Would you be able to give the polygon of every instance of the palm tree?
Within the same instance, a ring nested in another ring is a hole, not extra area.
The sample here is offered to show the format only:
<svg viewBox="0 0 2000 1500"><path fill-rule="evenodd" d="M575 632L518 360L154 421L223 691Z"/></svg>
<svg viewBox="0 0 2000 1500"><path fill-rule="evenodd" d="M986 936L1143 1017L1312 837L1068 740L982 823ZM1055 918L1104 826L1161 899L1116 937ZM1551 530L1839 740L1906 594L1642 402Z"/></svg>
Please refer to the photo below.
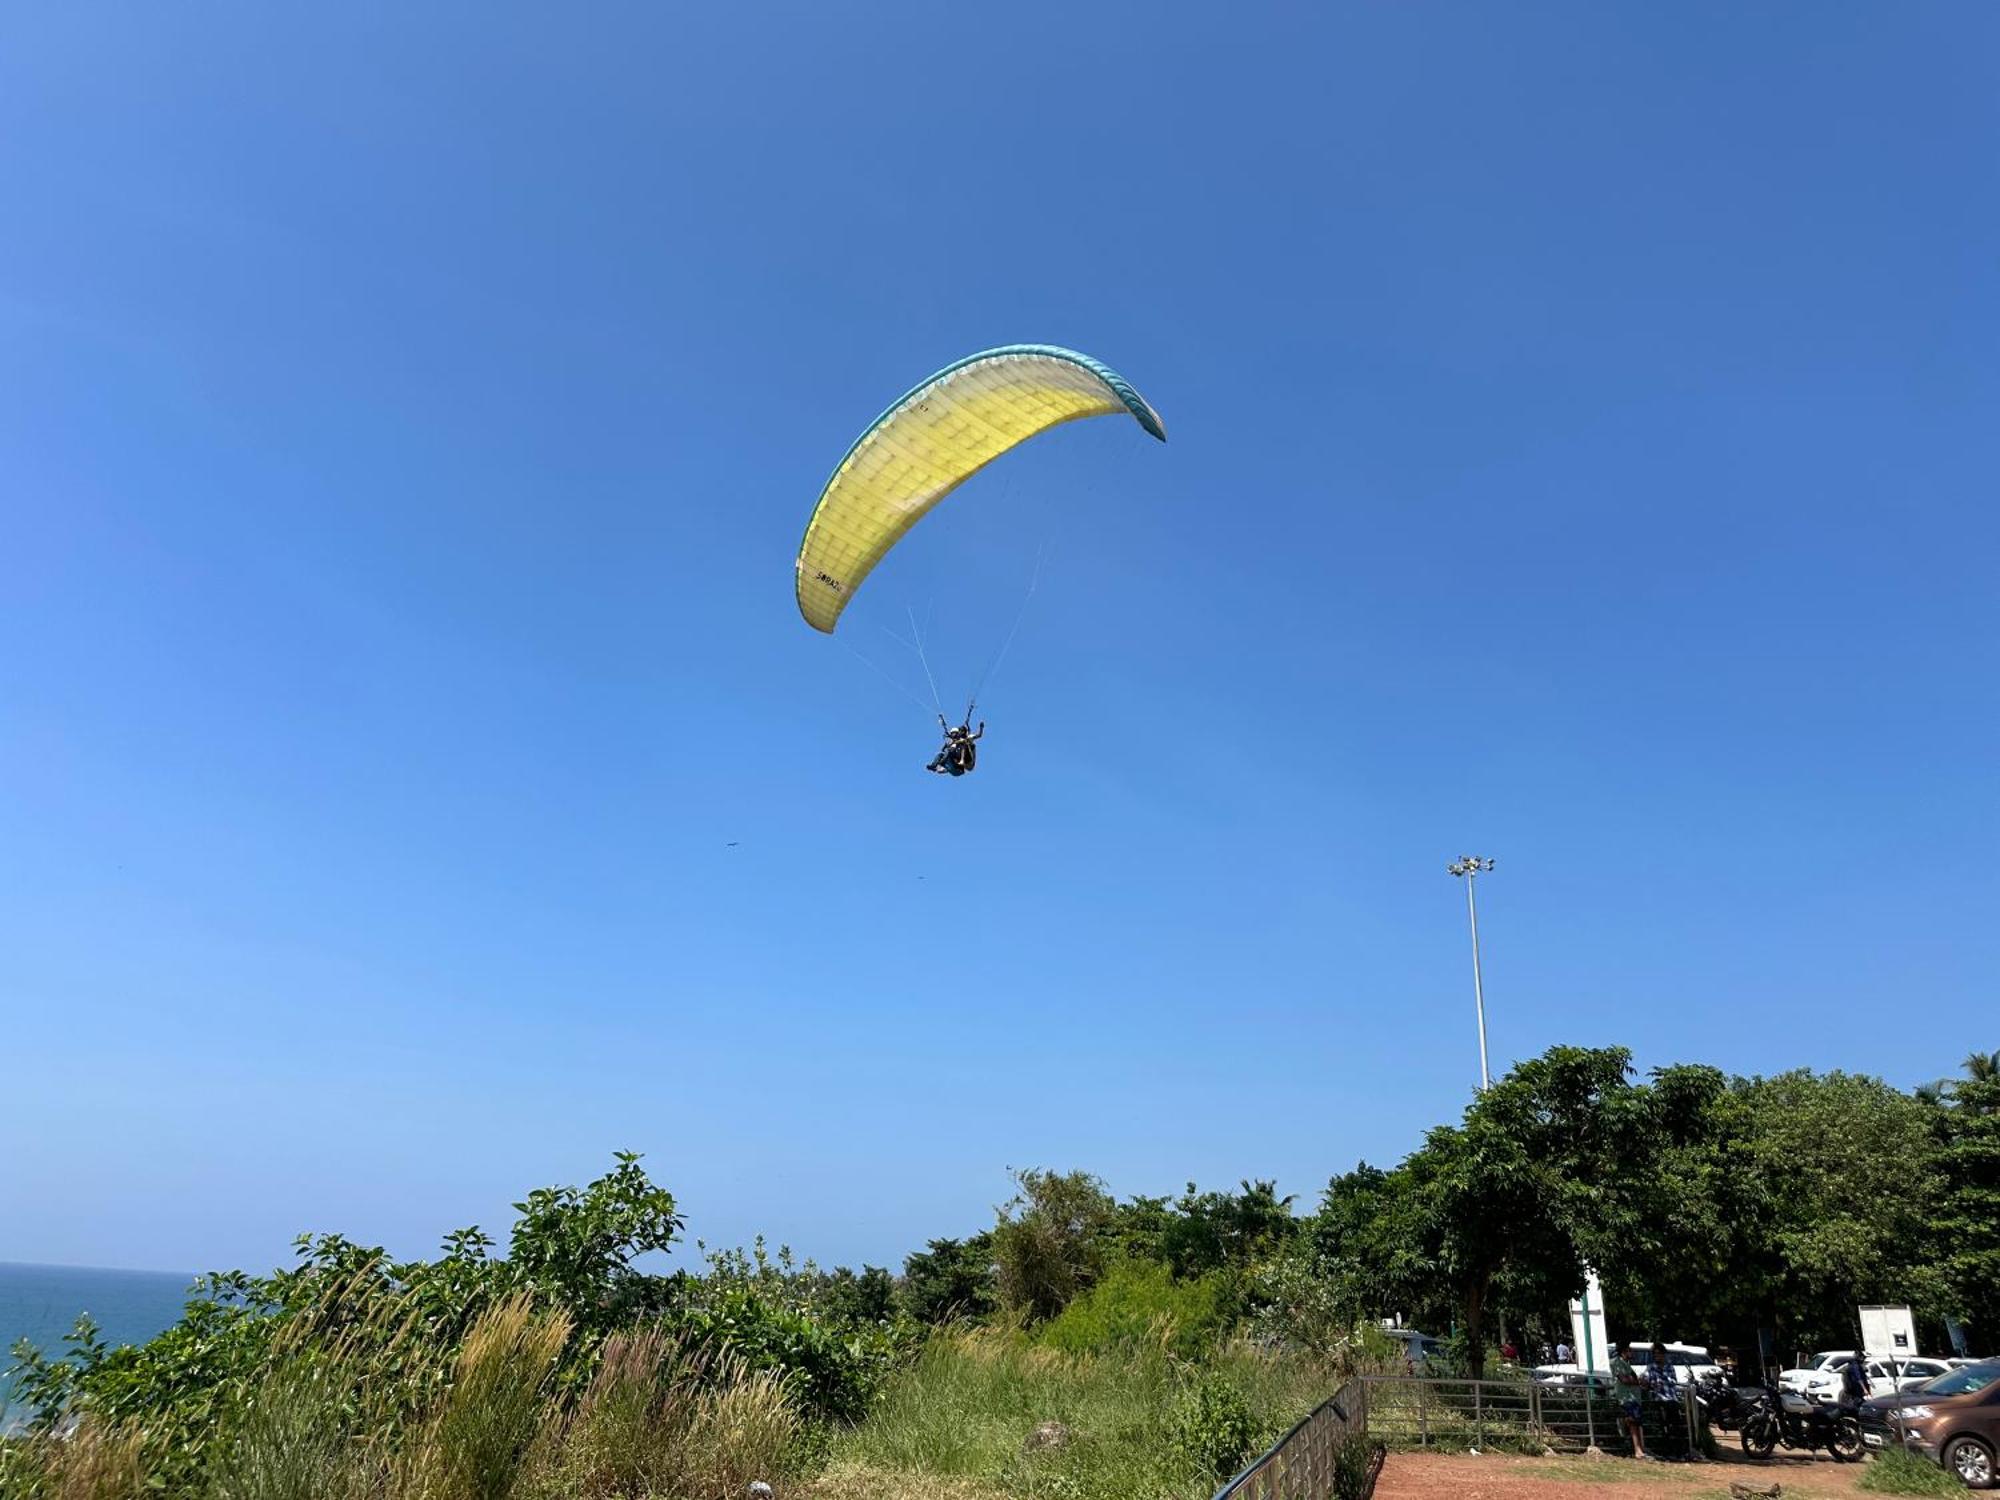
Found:
<svg viewBox="0 0 2000 1500"><path fill-rule="evenodd" d="M2000 1114L2000 1051L1985 1053L1974 1051L1967 1056L1962 1065L1965 1077L1945 1082L1943 1091L1952 1107L1968 1115L1981 1116Z"/></svg>
<svg viewBox="0 0 2000 1500"><path fill-rule="evenodd" d="M1912 1093L1918 1100L1936 1107L1968 1107L1966 1088L2000 1083L2000 1050L1988 1053L1973 1051L1962 1062L1963 1079L1946 1078L1915 1086Z"/></svg>

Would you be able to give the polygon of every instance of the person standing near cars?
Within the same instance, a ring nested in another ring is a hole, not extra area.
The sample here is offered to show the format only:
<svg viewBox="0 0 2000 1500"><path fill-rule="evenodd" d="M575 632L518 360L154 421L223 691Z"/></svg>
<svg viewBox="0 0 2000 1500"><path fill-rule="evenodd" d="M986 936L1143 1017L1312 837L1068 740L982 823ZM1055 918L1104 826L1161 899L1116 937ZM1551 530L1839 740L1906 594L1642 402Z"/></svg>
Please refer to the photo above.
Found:
<svg viewBox="0 0 2000 1500"><path fill-rule="evenodd" d="M1629 1344L1620 1341L1610 1367L1621 1412L1621 1422L1632 1445L1635 1459L1645 1459L1642 1403L1645 1383L1629 1360Z"/></svg>
<svg viewBox="0 0 2000 1500"><path fill-rule="evenodd" d="M1844 1363L1841 1373L1841 1392L1836 1404L1844 1411L1857 1413L1862 1403L1870 1395L1869 1384L1864 1366L1864 1356L1858 1354Z"/></svg>
<svg viewBox="0 0 2000 1500"><path fill-rule="evenodd" d="M1651 1348L1646 1380L1650 1396L1661 1401L1671 1401L1675 1399L1676 1380L1663 1343L1656 1341Z"/></svg>
<svg viewBox="0 0 2000 1500"><path fill-rule="evenodd" d="M1647 1393L1651 1399L1662 1404L1675 1404L1678 1398L1677 1381L1674 1368L1663 1344L1656 1340L1652 1346L1646 1376ZM1672 1439L1680 1430L1679 1425L1665 1420L1663 1424L1668 1437L1667 1456L1679 1457L1679 1444Z"/></svg>

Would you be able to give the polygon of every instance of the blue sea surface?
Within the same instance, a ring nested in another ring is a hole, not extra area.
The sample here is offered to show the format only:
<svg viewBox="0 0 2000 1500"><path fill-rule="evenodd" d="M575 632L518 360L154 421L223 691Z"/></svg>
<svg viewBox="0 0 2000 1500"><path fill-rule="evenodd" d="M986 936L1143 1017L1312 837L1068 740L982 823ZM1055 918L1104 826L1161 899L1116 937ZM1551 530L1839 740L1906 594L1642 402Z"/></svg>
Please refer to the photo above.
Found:
<svg viewBox="0 0 2000 1500"><path fill-rule="evenodd" d="M0 1262L0 1371L14 1363L10 1350L16 1341L25 1338L52 1356L64 1351L63 1338L81 1314L88 1313L98 1325L100 1338L108 1345L144 1342L179 1320L193 1280L192 1274L40 1265ZM9 1392L0 1389L0 1431L5 1431L24 1415L8 1401Z"/></svg>

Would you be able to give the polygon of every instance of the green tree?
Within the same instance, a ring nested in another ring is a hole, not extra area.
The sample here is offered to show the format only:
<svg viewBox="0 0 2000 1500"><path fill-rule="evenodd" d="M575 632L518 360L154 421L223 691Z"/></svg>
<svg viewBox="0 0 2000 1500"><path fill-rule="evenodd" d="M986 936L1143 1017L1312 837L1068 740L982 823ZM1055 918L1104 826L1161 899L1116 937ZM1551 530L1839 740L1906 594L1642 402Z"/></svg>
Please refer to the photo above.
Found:
<svg viewBox="0 0 2000 1500"><path fill-rule="evenodd" d="M931 1240L926 1250L913 1253L905 1259L901 1295L905 1308L917 1321L932 1325L987 1316L997 1305L996 1274L992 1233L982 1232L962 1240L948 1238Z"/></svg>
<svg viewBox="0 0 2000 1500"><path fill-rule="evenodd" d="M893 1319L897 1308L896 1285L887 1268L865 1265L859 1274L846 1267L837 1267L830 1275L819 1300L820 1308L831 1318L855 1325L885 1323Z"/></svg>
<svg viewBox="0 0 2000 1500"><path fill-rule="evenodd" d="M1746 1275L1763 1280L1761 1324L1776 1328L1787 1342L1844 1342L1853 1335L1857 1302L1908 1302L1923 1315L1939 1316L1947 1299L1938 1261L1937 1220L1942 1188L1933 1108L1869 1076L1798 1070L1770 1077L1736 1081L1732 1089L1746 1112L1736 1169L1754 1178L1763 1221L1741 1264Z"/></svg>
<svg viewBox="0 0 2000 1500"><path fill-rule="evenodd" d="M1756 1122L1751 1110L1718 1069L1685 1064L1654 1071L1651 1084L1639 1091L1648 1143L1623 1180L1632 1200L1615 1233L1598 1239L1594 1263L1605 1286L1606 1302L1625 1331L1642 1336L1691 1336L1679 1330L1749 1330L1772 1298L1767 1247L1772 1225L1772 1207L1762 1174L1747 1169Z"/></svg>
<svg viewBox="0 0 2000 1500"><path fill-rule="evenodd" d="M1158 1250L1177 1276L1197 1276L1214 1271L1245 1268L1277 1251L1297 1229L1290 1196L1278 1197L1274 1182L1244 1180L1238 1192L1199 1192L1191 1182L1165 1219Z"/></svg>
<svg viewBox="0 0 2000 1500"><path fill-rule="evenodd" d="M633 1260L644 1253L667 1250L678 1240L683 1221L671 1192L650 1182L636 1153L618 1152L613 1170L580 1189L565 1186L540 1188L514 1206L519 1217L511 1234L505 1279L510 1286L532 1292L566 1309L584 1331L599 1332L624 1324L653 1301L654 1281L633 1267Z"/></svg>
<svg viewBox="0 0 2000 1500"><path fill-rule="evenodd" d="M1175 1227L1176 1213L1172 1200L1165 1196L1136 1195L1116 1206L1112 1222L1107 1232L1108 1250L1115 1257L1143 1260L1162 1261L1166 1259L1165 1243Z"/></svg>
<svg viewBox="0 0 2000 1500"><path fill-rule="evenodd" d="M2000 1053L1972 1053L1964 1063L1965 1077L1945 1084L1945 1101L1939 1115L1939 1172L1942 1179L1936 1226L1940 1271L1946 1286L1946 1311L1971 1323L1979 1346L1990 1348L2000 1345Z"/></svg>
<svg viewBox="0 0 2000 1500"><path fill-rule="evenodd" d="M1455 1299L1436 1277L1426 1247L1419 1243L1413 1174L1400 1169L1389 1173L1365 1163L1330 1180L1316 1212L1306 1220L1288 1253L1274 1262L1274 1275L1263 1278L1265 1295L1282 1295L1295 1304L1298 1318L1310 1318L1318 1331L1302 1340L1311 1346L1342 1339L1354 1323L1393 1314L1421 1323L1447 1324L1456 1313ZM1298 1282L1302 1268L1319 1284L1316 1289Z"/></svg>
<svg viewBox="0 0 2000 1500"><path fill-rule="evenodd" d="M1629 1054L1623 1049L1558 1047L1520 1064L1473 1100L1460 1127L1439 1127L1384 1185L1392 1236L1399 1242L1389 1265L1391 1287L1446 1289L1455 1304L1472 1374L1481 1374L1496 1288L1526 1308L1558 1305L1581 1288L1585 1262L1602 1263L1640 1219L1653 1169L1655 1134L1646 1097L1628 1082Z"/></svg>
<svg viewBox="0 0 2000 1500"><path fill-rule="evenodd" d="M1106 1260L1106 1245L1116 1221L1116 1204L1099 1179L1081 1170L1061 1173L1036 1168L1016 1172L1017 1195L1001 1209L992 1235L1002 1305L1040 1321L1053 1316L1099 1278Z"/></svg>

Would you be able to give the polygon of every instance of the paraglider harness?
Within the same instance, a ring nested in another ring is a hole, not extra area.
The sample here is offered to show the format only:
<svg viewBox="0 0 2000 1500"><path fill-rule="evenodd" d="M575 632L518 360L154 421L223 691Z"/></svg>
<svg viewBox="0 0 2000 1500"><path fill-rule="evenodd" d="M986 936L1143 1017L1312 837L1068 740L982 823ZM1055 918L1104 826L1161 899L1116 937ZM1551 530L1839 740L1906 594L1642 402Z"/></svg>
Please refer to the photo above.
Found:
<svg viewBox="0 0 2000 1500"><path fill-rule="evenodd" d="M975 769L977 757L976 742L983 734L985 725L982 719L976 732L971 727L969 721L952 727L941 713L939 719L940 727L946 732L944 742L937 755L925 768L932 773L961 776Z"/></svg>

